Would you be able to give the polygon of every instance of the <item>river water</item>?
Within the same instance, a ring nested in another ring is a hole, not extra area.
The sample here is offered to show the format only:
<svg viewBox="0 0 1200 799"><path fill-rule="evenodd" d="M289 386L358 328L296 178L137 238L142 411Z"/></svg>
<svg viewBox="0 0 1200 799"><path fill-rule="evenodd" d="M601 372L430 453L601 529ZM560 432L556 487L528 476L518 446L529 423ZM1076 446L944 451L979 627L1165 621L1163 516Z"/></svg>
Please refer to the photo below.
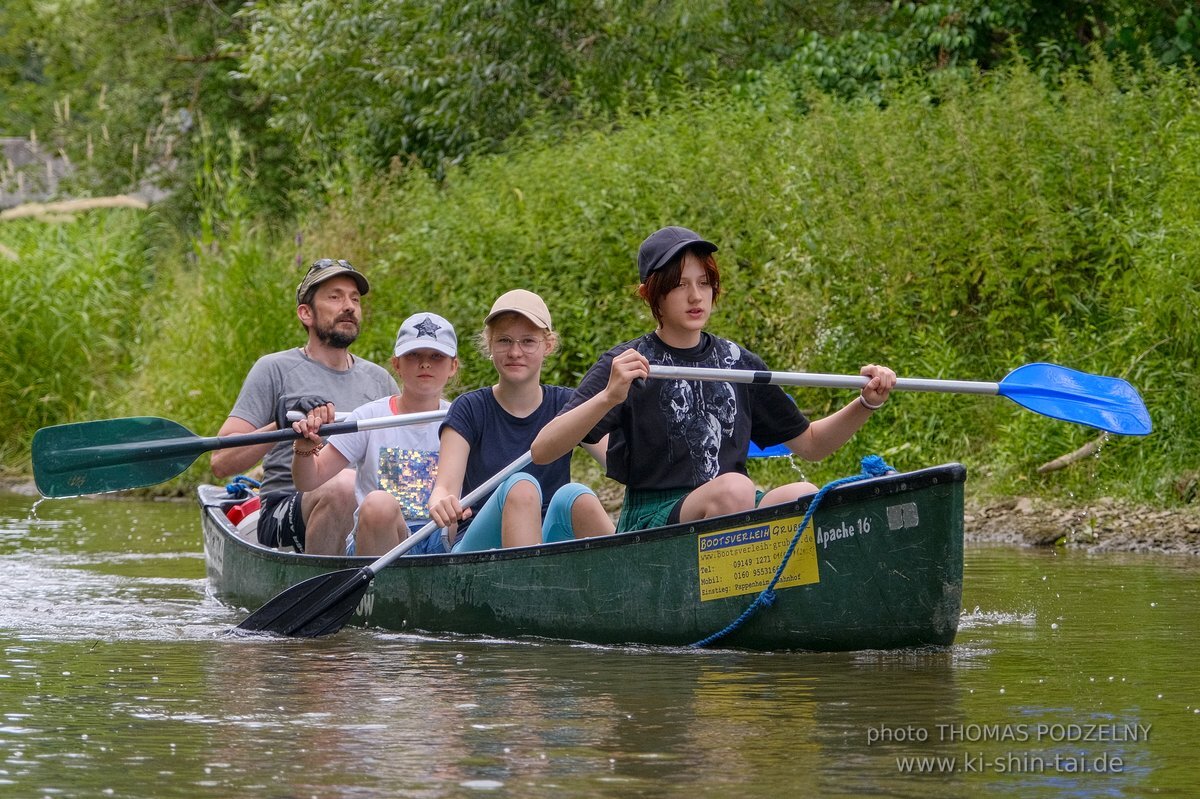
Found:
<svg viewBox="0 0 1200 799"><path fill-rule="evenodd" d="M715 797L842 796L941 797L1194 796L1200 773L1192 747L1200 737L1200 649L1193 634L1200 611L1200 560L1183 556L1114 555L967 547L961 631L953 647L935 650L825 654L606 648L555 642L440 639L349 628L320 641L223 636L245 613L206 596L198 510L189 503L83 499L47 501L0 493L0 709L0 796L11 797Z"/></svg>

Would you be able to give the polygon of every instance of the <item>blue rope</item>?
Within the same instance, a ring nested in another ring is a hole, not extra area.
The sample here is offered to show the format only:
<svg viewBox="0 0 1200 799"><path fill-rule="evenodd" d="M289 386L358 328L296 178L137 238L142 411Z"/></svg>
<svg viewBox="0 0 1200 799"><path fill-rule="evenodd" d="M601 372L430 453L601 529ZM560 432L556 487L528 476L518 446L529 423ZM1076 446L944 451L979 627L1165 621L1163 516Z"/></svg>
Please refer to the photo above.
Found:
<svg viewBox="0 0 1200 799"><path fill-rule="evenodd" d="M232 498L241 499L249 497L257 489L261 486L260 482L245 475L236 475L232 481L226 485L226 491Z"/></svg>
<svg viewBox="0 0 1200 799"><path fill-rule="evenodd" d="M869 455L861 458L861 474L836 479L825 485L815 494L801 523L793 537L774 575L768 584L740 616L723 629L689 645L693 648L703 648L736 630L761 608L773 605L776 600L775 586L781 577L792 554L815 512L826 494L835 487L896 471L877 455Z"/></svg>

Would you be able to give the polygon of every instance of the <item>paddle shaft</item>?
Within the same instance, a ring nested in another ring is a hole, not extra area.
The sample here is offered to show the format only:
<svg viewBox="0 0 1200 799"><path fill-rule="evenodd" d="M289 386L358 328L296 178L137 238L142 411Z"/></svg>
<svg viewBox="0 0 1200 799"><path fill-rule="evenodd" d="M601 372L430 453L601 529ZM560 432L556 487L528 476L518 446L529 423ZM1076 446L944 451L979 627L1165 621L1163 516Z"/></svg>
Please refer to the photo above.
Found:
<svg viewBox="0 0 1200 799"><path fill-rule="evenodd" d="M151 460L186 455L197 455L207 451L268 443L274 443L301 438L301 434L289 429L224 436L193 436L153 441L136 441L72 449L72 458L84 460L93 468L128 462L132 456L139 460ZM446 410L432 411L329 424L322 427L321 434L325 436L437 421L446 417Z"/></svg>
<svg viewBox="0 0 1200 799"><path fill-rule="evenodd" d="M1049 363L1030 363L1014 369L1000 383L928 379L898 378L894 388L902 390L1002 396L1027 409L1055 419L1089 426L1120 435L1148 435L1154 427L1144 402L1135 388L1123 379L1091 374ZM870 380L864 376L680 367L651 365L649 377L798 386L863 389Z"/></svg>
<svg viewBox="0 0 1200 799"><path fill-rule="evenodd" d="M832 388L863 389L869 381L867 376L726 369L650 365L650 378L713 381L739 383ZM910 378L898 378L894 390L995 395L1000 393L999 383L968 381Z"/></svg>

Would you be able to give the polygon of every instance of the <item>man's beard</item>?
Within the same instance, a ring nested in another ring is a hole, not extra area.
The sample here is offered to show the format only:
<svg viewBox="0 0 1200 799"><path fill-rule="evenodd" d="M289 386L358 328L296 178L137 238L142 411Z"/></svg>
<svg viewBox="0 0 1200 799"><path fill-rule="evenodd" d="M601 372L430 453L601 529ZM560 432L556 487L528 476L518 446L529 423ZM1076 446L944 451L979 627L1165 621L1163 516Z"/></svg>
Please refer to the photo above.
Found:
<svg viewBox="0 0 1200 799"><path fill-rule="evenodd" d="M319 340L327 346L339 349L347 349L358 337L357 321L350 317L342 317L329 326L323 326L319 322L316 326L316 334ZM355 332L349 334L338 331L336 325L342 321L354 321L356 325Z"/></svg>

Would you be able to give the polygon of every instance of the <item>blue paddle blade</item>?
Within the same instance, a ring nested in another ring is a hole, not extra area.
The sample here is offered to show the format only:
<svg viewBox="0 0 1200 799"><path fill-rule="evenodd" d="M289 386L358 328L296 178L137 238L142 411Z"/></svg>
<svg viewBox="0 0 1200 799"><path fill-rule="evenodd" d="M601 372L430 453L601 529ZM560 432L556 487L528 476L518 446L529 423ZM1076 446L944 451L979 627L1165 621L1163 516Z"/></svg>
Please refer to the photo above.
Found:
<svg viewBox="0 0 1200 799"><path fill-rule="evenodd" d="M1056 419L1086 425L1115 434L1143 436L1152 432L1151 419L1142 398L1134 387L1122 379L1089 374L1049 363L1033 363L1016 368L999 383L998 393L1031 410Z"/></svg>
<svg viewBox="0 0 1200 799"><path fill-rule="evenodd" d="M792 454L790 450L783 443L764 448L760 448L751 440L748 452L748 457L753 458L766 458L788 456Z"/></svg>

